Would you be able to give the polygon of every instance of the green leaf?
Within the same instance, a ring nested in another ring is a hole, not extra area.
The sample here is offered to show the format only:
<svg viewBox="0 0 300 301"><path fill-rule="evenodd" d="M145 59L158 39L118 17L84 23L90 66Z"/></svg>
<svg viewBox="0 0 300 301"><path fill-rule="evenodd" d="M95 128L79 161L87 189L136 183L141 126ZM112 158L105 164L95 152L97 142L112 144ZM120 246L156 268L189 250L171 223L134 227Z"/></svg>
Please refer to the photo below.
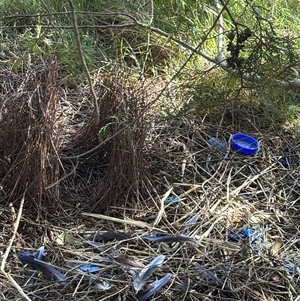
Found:
<svg viewBox="0 0 300 301"><path fill-rule="evenodd" d="M75 238L71 235L69 234L65 231L64 231L57 237L56 241L58 245L63 245L67 243L68 244L76 246L82 245L82 242Z"/></svg>

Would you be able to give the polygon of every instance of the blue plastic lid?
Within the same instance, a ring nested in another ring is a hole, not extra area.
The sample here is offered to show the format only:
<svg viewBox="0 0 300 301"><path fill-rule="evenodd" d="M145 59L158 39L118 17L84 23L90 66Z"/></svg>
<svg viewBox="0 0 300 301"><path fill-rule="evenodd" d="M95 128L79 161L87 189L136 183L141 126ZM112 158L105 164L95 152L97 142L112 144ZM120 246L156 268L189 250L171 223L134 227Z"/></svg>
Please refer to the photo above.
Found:
<svg viewBox="0 0 300 301"><path fill-rule="evenodd" d="M247 155L252 155L256 153L259 150L260 146L259 142L253 137L249 135L242 133L236 133L231 136L230 140L230 144L233 149L242 154Z"/></svg>

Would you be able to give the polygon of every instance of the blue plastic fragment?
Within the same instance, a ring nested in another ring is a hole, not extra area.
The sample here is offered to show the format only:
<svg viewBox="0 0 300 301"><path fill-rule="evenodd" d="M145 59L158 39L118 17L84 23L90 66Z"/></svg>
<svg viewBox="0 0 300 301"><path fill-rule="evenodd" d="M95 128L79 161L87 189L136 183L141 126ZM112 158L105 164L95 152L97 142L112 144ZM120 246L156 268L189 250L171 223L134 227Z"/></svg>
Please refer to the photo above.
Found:
<svg viewBox="0 0 300 301"><path fill-rule="evenodd" d="M245 236L248 238L253 237L254 233L255 235L255 230L252 228L247 228L245 229L244 230Z"/></svg>
<svg viewBox="0 0 300 301"><path fill-rule="evenodd" d="M255 232L255 230L251 228L245 228L244 230L234 233L234 232L229 234L229 239L237 240L242 239L249 238L253 236Z"/></svg>
<svg viewBox="0 0 300 301"><path fill-rule="evenodd" d="M250 195L252 194L242 193L240 195L244 200L251 201L253 200L253 197Z"/></svg>
<svg viewBox="0 0 300 301"><path fill-rule="evenodd" d="M298 268L296 264L294 262L293 258L289 259L288 259L283 262L284 267L286 268L287 272L291 272L293 273L297 272Z"/></svg>
<svg viewBox="0 0 300 301"><path fill-rule="evenodd" d="M210 145L212 147L223 153L226 153L227 151L227 145L224 140L214 137L213 137L209 139L208 142Z"/></svg>
<svg viewBox="0 0 300 301"><path fill-rule="evenodd" d="M168 197L164 202L164 205L167 205L171 203L175 203L180 201L180 197L176 196L172 196Z"/></svg>
<svg viewBox="0 0 300 301"><path fill-rule="evenodd" d="M197 214L193 215L187 223L187 226L191 226L190 227L194 225L197 220L199 216L200 215Z"/></svg>
<svg viewBox="0 0 300 301"><path fill-rule="evenodd" d="M100 269L100 267L96 265L90 264L83 264L78 267L81 271L89 273L98 272Z"/></svg>
<svg viewBox="0 0 300 301"><path fill-rule="evenodd" d="M282 154L283 155L279 157L278 160L285 168L290 168L293 163L293 157L295 157L295 152L291 149L287 147L283 150Z"/></svg>
<svg viewBox="0 0 300 301"><path fill-rule="evenodd" d="M288 158L283 156L278 159L279 163L281 163L285 168L289 168L291 164L291 162L290 158Z"/></svg>
<svg viewBox="0 0 300 301"><path fill-rule="evenodd" d="M241 239L249 239L249 246L252 251L257 254L259 253L261 249L260 247L261 245L264 249L264 240L265 234L269 229L268 227L262 228L258 228L254 229L250 227L248 227L243 230L235 233L234 232L229 234L227 238L237 241Z"/></svg>
<svg viewBox="0 0 300 301"><path fill-rule="evenodd" d="M259 253L259 249L257 247L250 245L251 250L255 253L258 254Z"/></svg>

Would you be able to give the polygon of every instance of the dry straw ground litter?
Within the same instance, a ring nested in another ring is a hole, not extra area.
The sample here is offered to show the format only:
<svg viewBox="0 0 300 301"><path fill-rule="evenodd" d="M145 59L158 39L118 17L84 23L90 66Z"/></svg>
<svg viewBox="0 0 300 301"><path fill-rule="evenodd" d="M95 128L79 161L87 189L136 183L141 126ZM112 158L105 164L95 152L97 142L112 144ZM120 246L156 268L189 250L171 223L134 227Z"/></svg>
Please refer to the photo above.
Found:
<svg viewBox="0 0 300 301"><path fill-rule="evenodd" d="M109 105L102 101L108 120L104 118L100 128L95 128L89 118L90 108L70 99L60 100L61 109L59 119L55 106L59 91L53 99L48 87L55 87L58 81L52 68L45 67L41 72L27 77L21 90L14 86L2 92L1 149L2 178L1 205L1 252L8 252L1 257L3 264L0 285L0 300L45 300L139 300L133 284L134 275L160 254L166 259L146 281L145 290L155 281L170 273L172 278L151 298L160 300L298 300L300 259L299 254L299 145L296 137L285 128L275 130L270 127L261 127L256 115L250 115L238 125L229 121L227 114L234 116L238 112L228 109L217 119L195 116L173 118L157 122L150 118L151 122L131 127L131 132L117 132L137 116L132 106L141 94L129 90L122 82L114 86L109 78L103 82L108 87ZM261 148L257 155L250 157L239 155L228 148L225 154L209 145L208 139L216 136L227 141L231 133L245 129L260 141ZM36 252L41 245L45 246L46 254L43 260L50 263L67 276L68 284L64 285L52 279L46 280L39 271L22 265L18 258L21 251ZM102 132L103 137L116 135L99 152L77 156L93 147L97 141L94 135ZM108 211L92 213L90 209L98 210L100 196L111 197L110 192L117 195ZM61 124L66 109L77 118L65 120L64 137L57 135L55 124ZM95 273L79 271L78 266L88 263L99 266L100 270ZM26 177L12 178L10 171L19 167L19 176L27 168L30 172ZM166 241L150 241L144 237L162 237L163 234L174 237ZM58 207L48 206L48 198L57 197L60 192ZM57 182L59 186L54 186L49 197L46 188ZM13 191L8 184L11 180L18 184ZM29 214L30 210L41 213L37 218ZM118 103L118 99L124 100L124 91L129 102ZM85 89L74 91L77 96L85 93ZM18 207L24 194L24 208ZM142 131L140 126L147 126L147 135ZM120 176L124 182L124 187L116 179ZM32 124L36 133L31 137ZM134 189L128 189L128 185L134 185ZM31 99L28 94L37 96ZM16 194L20 200L13 199ZM183 236L193 240L186 241ZM112 118L119 118L117 123Z"/></svg>

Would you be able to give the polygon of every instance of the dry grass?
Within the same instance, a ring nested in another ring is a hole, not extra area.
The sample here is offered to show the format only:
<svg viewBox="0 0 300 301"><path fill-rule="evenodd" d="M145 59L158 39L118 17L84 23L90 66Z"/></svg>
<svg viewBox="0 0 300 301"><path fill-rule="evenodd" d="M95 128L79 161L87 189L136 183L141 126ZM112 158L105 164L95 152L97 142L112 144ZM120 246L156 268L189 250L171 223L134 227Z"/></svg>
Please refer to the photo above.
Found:
<svg viewBox="0 0 300 301"><path fill-rule="evenodd" d="M236 124L226 120L226 113L235 118L241 115L238 109L228 109L218 115L202 117L188 116L154 124L148 134L148 144L152 145L151 156L147 157L151 173L147 174L149 197L137 206L117 202L106 215L88 214L76 216L77 212L68 209L66 204L64 217L54 215L49 225L49 220L41 221L38 225L23 215L6 269L19 283L23 282L25 270L15 258L22 249L34 251L43 243L48 251L45 260L53 264L70 277L70 284L64 287L55 282L46 282L40 274L32 285L22 285L28 296L41 294L45 300L128 300L135 295L130 269L119 264L124 258L133 260L135 265L146 265L158 254L166 255L165 261L149 280L148 284L170 272L173 276L170 281L154 296L153 300L273 300L298 300L300 259L298 238L299 234L299 146L297 138L287 130L275 131L269 126L259 129L261 121L256 114L248 114L246 120ZM262 146L260 152L254 157L241 156L230 150L225 158L207 143L209 137L219 136L228 139L231 133L245 129L257 138ZM136 162L121 152L117 154L115 145L119 140L112 139L107 143L113 150L107 160L116 169L123 161L135 170L119 169L121 178L131 183L129 176L139 178L135 173ZM84 262L94 263L101 267L97 277L110 283L111 287L108 291L97 291L91 277L70 267L70 263L80 264ZM172 243L154 243L141 239L141 236L155 233L178 235L184 234L195 239L195 243L186 242ZM1 214L2 238L5 247L12 234L10 228L14 216L4 207ZM234 241L229 239L230 233L235 233L249 226L262 235L255 241L245 238ZM1 300L19 300L18 293L5 279L1 279ZM124 189L123 201L128 194L125 186L119 186L116 173L107 169L107 182L118 195ZM117 95L123 95L118 88L123 87L120 83L117 88L109 81L104 85L114 92L102 99L113 103ZM121 142L121 150L132 151L135 145L141 146L138 139L129 144L128 136L121 137L116 135ZM118 240L97 235L109 230L116 231L129 235ZM79 243L86 237L104 244L105 248L101 251L87 244ZM72 239L57 246L57 239L64 231L73 236L77 244ZM180 202L164 205L164 200L170 196L180 197ZM281 155L290 159L290 164L284 167L279 161ZM124 112L124 104L116 107L109 106L113 112ZM187 228L188 220L197 215L197 221ZM93 143L92 136L86 134L86 143ZM112 124L110 136L119 130ZM200 271L193 263L199 263L204 269ZM110 123L102 118L102 127ZM87 122L85 130L94 128ZM103 257L114 259L109 262L103 261Z"/></svg>

